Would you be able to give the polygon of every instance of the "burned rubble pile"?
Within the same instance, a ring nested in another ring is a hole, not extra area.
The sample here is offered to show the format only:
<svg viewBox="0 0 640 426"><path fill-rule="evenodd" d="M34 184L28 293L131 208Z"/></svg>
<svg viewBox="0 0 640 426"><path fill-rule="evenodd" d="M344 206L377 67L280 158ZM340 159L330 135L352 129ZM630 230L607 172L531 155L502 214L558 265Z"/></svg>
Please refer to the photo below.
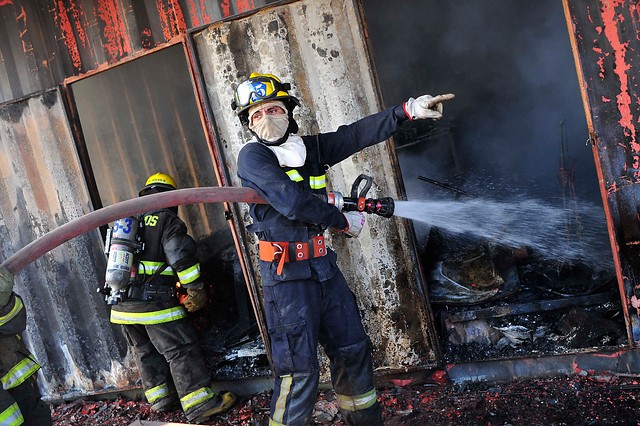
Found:
<svg viewBox="0 0 640 426"><path fill-rule="evenodd" d="M197 240L198 256L201 261L203 280L210 284L207 308L190 314L190 319L195 329L213 380L231 380L241 377L245 378L271 376L271 371L263 342L261 338L257 322L252 312L251 304L232 239L228 232L217 232L213 236Z"/></svg>
<svg viewBox="0 0 640 426"><path fill-rule="evenodd" d="M615 347L625 344L625 327L614 271L598 269L581 262L556 262L524 248L518 249L503 247L475 239L452 239L437 230L432 230L426 250L426 257L431 260L429 264L429 282L430 296L440 331L444 356L447 362L455 363L495 359L560 354L582 349Z"/></svg>
<svg viewBox="0 0 640 426"><path fill-rule="evenodd" d="M382 406L385 426L501 425L561 426L566 425L635 425L640 417L640 408L638 392L640 385L637 377L606 376L593 376L584 371L572 377L511 382L507 384L476 384L464 387L447 385L419 385L379 389L379 400ZM136 421L187 423L181 410L161 414L150 412L149 403L120 398L107 401L94 401L82 399L52 407L54 426L127 426ZM268 419L270 391L247 397L242 397L230 411L209 421L208 425L262 425ZM337 407L334 394L330 391L320 391L314 411L313 424L344 425Z"/></svg>

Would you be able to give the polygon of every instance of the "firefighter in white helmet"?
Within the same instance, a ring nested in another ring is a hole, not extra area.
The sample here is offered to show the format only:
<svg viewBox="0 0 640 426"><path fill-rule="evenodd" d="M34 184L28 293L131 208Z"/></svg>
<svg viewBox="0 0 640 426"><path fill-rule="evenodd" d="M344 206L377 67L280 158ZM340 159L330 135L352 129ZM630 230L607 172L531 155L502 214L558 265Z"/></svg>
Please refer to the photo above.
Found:
<svg viewBox="0 0 640 426"><path fill-rule="evenodd" d="M196 246L192 237L188 235L186 225L177 215L178 207L144 213L141 218L141 237L145 248L139 256L138 276L125 300L111 307L111 322L123 325L125 335L136 359L146 397L154 411L169 411L179 404L190 422L200 423L212 416L227 411L234 403L237 397L231 392L212 392L210 373L196 339L195 330L187 323L185 309L191 313L206 306L207 293L200 275L200 265L196 255ZM150 176L138 196L173 190L177 188L174 180L169 174L157 173ZM189 295L181 305L176 295L176 279Z"/></svg>
<svg viewBox="0 0 640 426"><path fill-rule="evenodd" d="M26 329L26 312L22 299L13 292L14 276L4 267L0 265L0 379L2 386L0 393L0 425L22 425L44 426L52 424L51 412L49 406L42 401L37 384L37 371L41 368L28 350L20 335Z"/></svg>
<svg viewBox="0 0 640 426"><path fill-rule="evenodd" d="M300 104L297 99L289 94L290 86L281 82L275 75L254 73L236 88L232 107L254 136L241 150L238 157L238 175L243 186L253 188L269 204L252 204L249 209L253 222L248 229L257 234L259 240L260 264L266 320L270 337L275 381L271 407L270 425L310 425L318 388L319 372L317 345L321 343L330 361L332 383L343 418L348 425L381 425L382 417L374 386L370 341L364 330L355 298L336 262L337 254L325 245L323 233L327 228L332 228L352 237L358 237L365 223L363 212L343 212L315 195L326 194L325 170L364 148L386 140L397 130L402 122L418 119L439 119L442 115L442 102L454 98L451 94L433 97L425 95L339 128L335 132L302 137L297 135L298 127L293 117L293 109Z"/></svg>

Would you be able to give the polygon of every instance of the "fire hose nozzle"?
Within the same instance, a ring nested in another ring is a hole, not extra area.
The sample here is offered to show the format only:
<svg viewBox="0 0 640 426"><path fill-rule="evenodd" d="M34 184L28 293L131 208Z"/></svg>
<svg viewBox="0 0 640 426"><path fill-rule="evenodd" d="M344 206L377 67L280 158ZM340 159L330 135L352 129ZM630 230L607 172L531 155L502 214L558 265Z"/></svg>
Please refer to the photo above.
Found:
<svg viewBox="0 0 640 426"><path fill-rule="evenodd" d="M370 214L375 214L387 218L393 217L395 206L394 198L386 197L378 199L366 199L362 197L358 198L344 197L344 204L343 211L359 211Z"/></svg>
<svg viewBox="0 0 640 426"><path fill-rule="evenodd" d="M340 192L333 191L319 197L329 204L333 205L341 211L359 211L370 214L376 214L383 217L389 218L393 216L395 207L394 199L390 197L386 197L378 199L370 199L362 197L343 197Z"/></svg>
<svg viewBox="0 0 640 426"><path fill-rule="evenodd" d="M361 175L354 181L351 192L351 197L344 197L340 192L334 191L323 194L315 194L324 201L333 205L341 211L359 211L370 214L376 214L383 217L389 218L393 216L395 207L395 203L392 197L387 197L376 199L365 198L368 191L373 183L373 179L369 176ZM358 193L359 186L362 182L366 182L364 188Z"/></svg>
<svg viewBox="0 0 640 426"><path fill-rule="evenodd" d="M335 191L331 191L326 194L326 201L330 204L334 205L338 210L342 211L344 206L344 198L340 192Z"/></svg>

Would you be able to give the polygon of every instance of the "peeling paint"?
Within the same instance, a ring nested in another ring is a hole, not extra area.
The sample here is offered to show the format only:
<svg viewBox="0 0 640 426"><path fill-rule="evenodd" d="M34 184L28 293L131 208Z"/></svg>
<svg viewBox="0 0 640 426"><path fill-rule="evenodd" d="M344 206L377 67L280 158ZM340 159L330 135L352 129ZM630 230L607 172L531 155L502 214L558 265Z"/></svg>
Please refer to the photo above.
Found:
<svg viewBox="0 0 640 426"><path fill-rule="evenodd" d="M631 65L626 62L626 54L629 43L628 41L622 41L618 32L618 25L622 23L624 19L622 15L616 13L616 8L623 4L625 0L616 0L605 3L602 10L602 16L604 23L604 32L611 45L614 50L615 60L615 64L614 71L619 78L620 86L620 93L616 96L619 111L621 116L619 122L622 127L626 129L625 134L631 137L630 144L633 152L640 152L640 145L637 141L636 129L633 118L633 114L631 110L631 99L629 93L629 77L627 73L631 68Z"/></svg>
<svg viewBox="0 0 640 426"><path fill-rule="evenodd" d="M170 0L174 16L174 22L177 33L176 35L185 33L187 29L187 26L182 8L178 0Z"/></svg>
<svg viewBox="0 0 640 426"><path fill-rule="evenodd" d="M169 0L169 5L165 4L163 0L156 0L156 5L159 16L163 34L165 41L168 41L180 34L181 30L184 32L186 28L186 24L179 3L175 0Z"/></svg>
<svg viewBox="0 0 640 426"><path fill-rule="evenodd" d="M132 44L120 9L117 3L110 0L98 0L97 7L97 17L104 22L104 28L103 33L106 41L103 45L103 48L108 57L108 62L114 62L130 54L132 50Z"/></svg>
<svg viewBox="0 0 640 426"><path fill-rule="evenodd" d="M236 6L238 13L241 13L249 11L255 9L255 5L253 0L236 0Z"/></svg>
<svg viewBox="0 0 640 426"><path fill-rule="evenodd" d="M151 48L152 46L152 33L150 28L145 28L141 30L141 46L146 49Z"/></svg>
<svg viewBox="0 0 640 426"><path fill-rule="evenodd" d="M232 14L230 0L223 0L220 2L220 6L222 11L223 17L227 18L231 16Z"/></svg>
<svg viewBox="0 0 640 426"><path fill-rule="evenodd" d="M69 8L67 8L62 0L56 0L55 18L56 26L62 31L65 45L66 45L73 67L79 72L82 68L82 60L74 31L74 22L78 33L77 38L84 44L88 42L82 25L76 23L77 18L81 15L80 11L76 8L73 0L69 2ZM73 22L69 17L68 13L75 18Z"/></svg>
<svg viewBox="0 0 640 426"><path fill-rule="evenodd" d="M206 0L188 0L187 5L191 21L193 27L197 27L202 25L211 23L213 18L209 15L206 10ZM200 13L202 16L202 20L200 20Z"/></svg>

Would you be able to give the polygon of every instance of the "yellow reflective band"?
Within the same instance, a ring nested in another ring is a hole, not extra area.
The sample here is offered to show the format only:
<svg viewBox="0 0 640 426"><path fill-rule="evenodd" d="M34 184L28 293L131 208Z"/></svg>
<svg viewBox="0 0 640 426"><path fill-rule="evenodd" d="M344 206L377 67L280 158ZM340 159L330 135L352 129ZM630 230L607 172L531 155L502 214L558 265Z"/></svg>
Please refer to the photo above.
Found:
<svg viewBox="0 0 640 426"><path fill-rule="evenodd" d="M147 325L164 323L181 319L186 317L186 313L182 306L177 306L167 309L158 311L137 313L133 312L123 312L117 311L112 308L110 319L111 322L117 324L143 324Z"/></svg>
<svg viewBox="0 0 640 426"><path fill-rule="evenodd" d="M295 182L299 182L303 181L303 178L297 170L293 169L286 172L290 179L291 180Z"/></svg>
<svg viewBox="0 0 640 426"><path fill-rule="evenodd" d="M141 261L138 267L138 273L145 275L152 275L156 273L165 263L163 262ZM161 273L160 275L172 275L174 274L173 270L171 266L167 266Z"/></svg>
<svg viewBox="0 0 640 426"><path fill-rule="evenodd" d="M14 305L10 312L6 315L0 317L0 326L2 326L9 322L11 320L22 310L24 306L20 298L18 297L13 298L15 299Z"/></svg>
<svg viewBox="0 0 640 426"><path fill-rule="evenodd" d="M281 377L282 381L280 387L280 392L277 400L275 406L275 411L273 414L273 419L269 419L281 423L284 421L284 416L286 408L286 401L291 389L292 381L292 375L286 375Z"/></svg>
<svg viewBox="0 0 640 426"><path fill-rule="evenodd" d="M181 405L184 411L186 411L191 408L202 403L212 399L215 395L209 387L203 387L191 393L186 395L180 399Z"/></svg>
<svg viewBox="0 0 640 426"><path fill-rule="evenodd" d="M20 385L35 373L40 367L37 363L30 358L27 357L18 363L7 372L0 380L4 389L7 390L14 388Z"/></svg>
<svg viewBox="0 0 640 426"><path fill-rule="evenodd" d="M348 411L352 411L363 410L370 407L376 403L377 399L377 395L375 389L372 390L364 394L353 396L351 396L336 394L336 399L337 397L339 407L343 409Z"/></svg>
<svg viewBox="0 0 640 426"><path fill-rule="evenodd" d="M195 281L200 278L200 264L196 263L195 265L182 271L178 271L178 278L182 284L189 284Z"/></svg>
<svg viewBox="0 0 640 426"><path fill-rule="evenodd" d="M309 178L309 182L311 189L319 189L326 188L326 175L323 175L319 176L310 176Z"/></svg>
<svg viewBox="0 0 640 426"><path fill-rule="evenodd" d="M169 388L165 383L145 391L145 396L149 403L153 403L160 399L161 399L169 395Z"/></svg>
<svg viewBox="0 0 640 426"><path fill-rule="evenodd" d="M24 419L19 408L17 403L14 403L5 410L0 413L0 425L5 426L16 426L20 425L24 423Z"/></svg>
<svg viewBox="0 0 640 426"><path fill-rule="evenodd" d="M280 423L270 418L269 421L269 426L287 426L282 423Z"/></svg>

